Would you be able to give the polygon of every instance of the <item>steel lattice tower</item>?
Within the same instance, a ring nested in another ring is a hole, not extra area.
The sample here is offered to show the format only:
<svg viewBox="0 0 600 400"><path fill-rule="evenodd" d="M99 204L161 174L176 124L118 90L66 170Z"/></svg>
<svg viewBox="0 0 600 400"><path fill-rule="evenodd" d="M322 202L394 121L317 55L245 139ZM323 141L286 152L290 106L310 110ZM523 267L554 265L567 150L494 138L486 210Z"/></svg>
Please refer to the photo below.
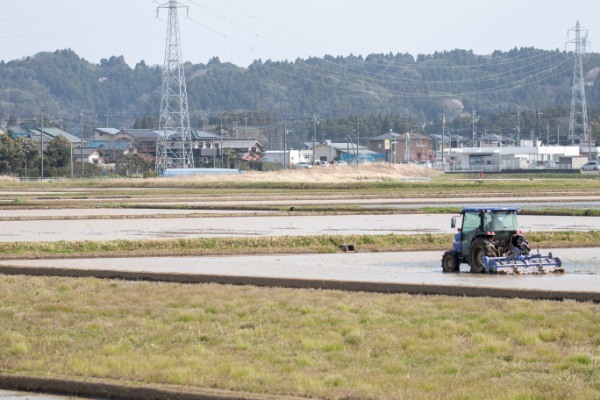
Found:
<svg viewBox="0 0 600 400"><path fill-rule="evenodd" d="M161 8L168 9L169 13L165 52L160 115L159 121L156 154L156 172L160 175L168 168L194 168L194 163L192 149L192 141L190 125L187 92L183 67L178 16L178 8L188 8L179 4L177 0L170 0L157 8L157 15Z"/></svg>
<svg viewBox="0 0 600 400"><path fill-rule="evenodd" d="M578 20L576 26L568 31L569 35L574 31L575 38L566 43L575 45L575 62L573 74L572 96L570 114L569 130L568 135L572 138L576 136L580 137L580 143L588 143L590 146L591 136L589 133L585 92L583 69L583 56L586 52L587 30L581 28ZM581 35L583 30L584 36Z"/></svg>

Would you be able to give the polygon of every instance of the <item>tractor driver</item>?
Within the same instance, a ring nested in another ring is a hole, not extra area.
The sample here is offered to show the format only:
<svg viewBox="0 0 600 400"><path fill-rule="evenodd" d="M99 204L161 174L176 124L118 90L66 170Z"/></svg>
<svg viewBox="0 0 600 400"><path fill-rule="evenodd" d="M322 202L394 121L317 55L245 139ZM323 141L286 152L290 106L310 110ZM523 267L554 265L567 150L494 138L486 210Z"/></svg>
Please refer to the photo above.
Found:
<svg viewBox="0 0 600 400"><path fill-rule="evenodd" d="M486 231L490 231L503 230L504 226L502 222L495 213L486 213L485 216L485 229Z"/></svg>

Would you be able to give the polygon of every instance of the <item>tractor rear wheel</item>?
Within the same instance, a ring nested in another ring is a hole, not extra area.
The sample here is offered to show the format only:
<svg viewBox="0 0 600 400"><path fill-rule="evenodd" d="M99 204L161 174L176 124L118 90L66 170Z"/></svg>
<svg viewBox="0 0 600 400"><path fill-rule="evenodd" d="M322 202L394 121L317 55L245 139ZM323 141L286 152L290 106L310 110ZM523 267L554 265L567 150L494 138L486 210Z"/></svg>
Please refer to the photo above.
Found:
<svg viewBox="0 0 600 400"><path fill-rule="evenodd" d="M442 265L443 272L459 272L460 265L458 256L455 251L449 250L444 253L441 261Z"/></svg>
<svg viewBox="0 0 600 400"><path fill-rule="evenodd" d="M497 256L496 248L491 240L487 238L478 238L472 242L469 255L469 259L470 271L474 273L478 273L485 272L483 257L493 257Z"/></svg>

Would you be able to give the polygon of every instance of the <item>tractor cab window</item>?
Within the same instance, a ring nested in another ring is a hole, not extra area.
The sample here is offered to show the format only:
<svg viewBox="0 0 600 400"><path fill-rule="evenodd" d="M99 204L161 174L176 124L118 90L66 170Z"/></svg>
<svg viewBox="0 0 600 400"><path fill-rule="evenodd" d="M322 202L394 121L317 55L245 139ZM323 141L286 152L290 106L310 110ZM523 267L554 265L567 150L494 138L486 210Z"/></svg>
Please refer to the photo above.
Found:
<svg viewBox="0 0 600 400"><path fill-rule="evenodd" d="M464 215L463 223L462 228L462 232L464 233L476 230L478 230L480 225L480 214L477 212L466 212Z"/></svg>
<svg viewBox="0 0 600 400"><path fill-rule="evenodd" d="M511 212L497 212L489 213L489 212L484 214L484 226L486 231L516 231L517 227L516 214Z"/></svg>

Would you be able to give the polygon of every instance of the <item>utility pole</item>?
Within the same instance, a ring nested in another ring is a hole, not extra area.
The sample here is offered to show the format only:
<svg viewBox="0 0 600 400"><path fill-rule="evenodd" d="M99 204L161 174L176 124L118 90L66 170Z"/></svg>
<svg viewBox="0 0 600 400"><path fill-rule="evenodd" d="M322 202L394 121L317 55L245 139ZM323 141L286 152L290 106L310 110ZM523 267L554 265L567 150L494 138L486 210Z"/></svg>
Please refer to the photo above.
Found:
<svg viewBox="0 0 600 400"><path fill-rule="evenodd" d="M449 149L448 162L451 163L452 161L451 155L452 145L451 147L452 139L452 131L450 128L448 132L449 134ZM443 168L446 169L446 167Z"/></svg>
<svg viewBox="0 0 600 400"><path fill-rule="evenodd" d="M442 112L442 136L441 155L441 159L442 165L444 162L444 150L445 144L444 146L445 136L445 107L443 107Z"/></svg>
<svg viewBox="0 0 600 400"><path fill-rule="evenodd" d="M573 73L572 90L572 96L570 114L569 131L568 133L569 137L573 137L580 133L580 142L588 143L588 158L591 159L591 135L589 131L583 70L583 56L586 52L587 38L587 29L582 29L578 20L576 26L568 31L569 36L573 31L576 37L565 44L575 44L575 52L574 56L575 60Z"/></svg>
<svg viewBox="0 0 600 400"><path fill-rule="evenodd" d="M521 147L521 137L520 118L520 111L518 111L517 114L517 146Z"/></svg>
<svg viewBox="0 0 600 400"><path fill-rule="evenodd" d="M214 143L214 138L212 138L211 141L211 149L213 164L213 168L216 168L216 155Z"/></svg>
<svg viewBox="0 0 600 400"><path fill-rule="evenodd" d="M411 145L410 138L410 133L408 132L406 133L405 142L405 161L408 162L410 161L410 153L411 155L410 148L410 143Z"/></svg>
<svg viewBox="0 0 600 400"><path fill-rule="evenodd" d="M248 139L248 118L246 117L242 118L244 119L245 125L245 138Z"/></svg>
<svg viewBox="0 0 600 400"><path fill-rule="evenodd" d="M79 129L80 137L80 148L81 168L81 178L83 178L84 172L84 168L83 149L83 113L80 113L80 125Z"/></svg>
<svg viewBox="0 0 600 400"><path fill-rule="evenodd" d="M312 117L313 125L313 138L312 161L313 167L315 166L315 162L316 138L316 126L318 122L318 118L317 115L313 115Z"/></svg>
<svg viewBox="0 0 600 400"><path fill-rule="evenodd" d="M44 178L44 115L42 111L41 113L41 178L42 182Z"/></svg>
<svg viewBox="0 0 600 400"><path fill-rule="evenodd" d="M194 168L194 163L192 145L192 138L190 125L187 92L183 67L178 14L178 8L186 8L189 13L189 7L182 5L176 0L170 0L157 8L157 17L161 9L168 9L168 21L161 95L161 105L157 139L156 162L156 171L159 176L169 167L182 168ZM180 142L175 146L169 145L173 141Z"/></svg>
<svg viewBox="0 0 600 400"><path fill-rule="evenodd" d="M287 114L284 113L284 134L283 153L283 165L284 169L287 169Z"/></svg>
<svg viewBox="0 0 600 400"><path fill-rule="evenodd" d="M476 113L474 108L473 107L472 114L472 147L476 147L476 130L475 119Z"/></svg>
<svg viewBox="0 0 600 400"><path fill-rule="evenodd" d="M41 112L39 114L37 113L33 114L35 115L40 115L41 119L41 132L40 139L41 155L40 174L40 178L42 182L44 178L44 114L45 113Z"/></svg>
<svg viewBox="0 0 600 400"><path fill-rule="evenodd" d="M396 149L397 142L396 140L397 138L394 132L390 128L391 148L391 155L392 163L395 164L396 164L397 160L396 155L397 147Z"/></svg>
<svg viewBox="0 0 600 400"><path fill-rule="evenodd" d="M225 167L224 166L223 144L223 117L224 116L220 115L220 158L221 168Z"/></svg>
<svg viewBox="0 0 600 400"><path fill-rule="evenodd" d="M350 140L350 135L348 135L346 136L347 144L347 164L350 165L350 160L349 155L350 157L350 152L349 143L351 139Z"/></svg>
<svg viewBox="0 0 600 400"><path fill-rule="evenodd" d="M106 114L104 115L106 119L106 128L110 127L109 126L109 114Z"/></svg>
<svg viewBox="0 0 600 400"><path fill-rule="evenodd" d="M361 117L357 116L357 138L356 157L356 164L359 165L360 149L359 150L360 142L360 118Z"/></svg>

